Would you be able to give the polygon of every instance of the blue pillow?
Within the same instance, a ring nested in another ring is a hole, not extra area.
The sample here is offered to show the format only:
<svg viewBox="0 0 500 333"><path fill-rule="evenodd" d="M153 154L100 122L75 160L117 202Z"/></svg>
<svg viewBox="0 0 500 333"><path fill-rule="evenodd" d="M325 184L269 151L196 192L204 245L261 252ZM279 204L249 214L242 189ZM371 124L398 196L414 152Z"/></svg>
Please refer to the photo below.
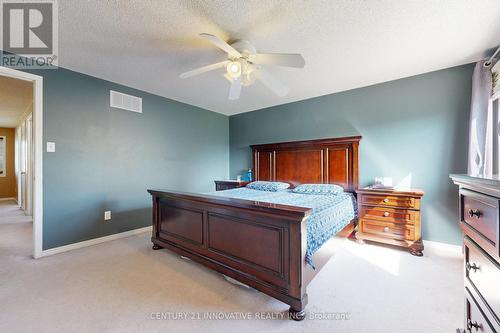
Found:
<svg viewBox="0 0 500 333"><path fill-rule="evenodd" d="M340 186L332 184L302 184L291 190L295 193L308 194L338 194L343 192L343 188Z"/></svg>
<svg viewBox="0 0 500 333"><path fill-rule="evenodd" d="M288 183L280 182L257 181L255 181L246 185L246 187L251 189L263 191L268 191L275 192L286 189L290 186Z"/></svg>

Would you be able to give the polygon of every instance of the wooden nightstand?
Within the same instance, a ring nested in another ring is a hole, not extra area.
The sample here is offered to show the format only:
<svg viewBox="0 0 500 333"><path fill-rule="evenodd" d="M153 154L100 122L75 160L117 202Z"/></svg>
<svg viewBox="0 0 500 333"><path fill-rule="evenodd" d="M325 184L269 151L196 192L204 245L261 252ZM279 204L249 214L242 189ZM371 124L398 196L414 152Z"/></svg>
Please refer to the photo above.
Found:
<svg viewBox="0 0 500 333"><path fill-rule="evenodd" d="M216 191L218 191L232 189L246 186L249 182L239 181L239 182L235 180L215 180Z"/></svg>
<svg viewBox="0 0 500 333"><path fill-rule="evenodd" d="M408 248L411 254L417 256L422 256L424 247L421 238L421 220L420 215L421 199L424 194L422 190L412 189L405 191L381 189L374 189L367 188L357 190L358 209L359 217L356 238L361 241L366 240L384 243Z"/></svg>

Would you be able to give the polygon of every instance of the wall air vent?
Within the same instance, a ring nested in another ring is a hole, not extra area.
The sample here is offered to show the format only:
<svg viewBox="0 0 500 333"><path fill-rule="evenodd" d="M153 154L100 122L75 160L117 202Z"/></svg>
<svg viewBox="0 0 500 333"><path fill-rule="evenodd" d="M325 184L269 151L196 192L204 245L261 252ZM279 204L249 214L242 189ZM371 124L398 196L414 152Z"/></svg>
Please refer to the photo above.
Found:
<svg viewBox="0 0 500 333"><path fill-rule="evenodd" d="M137 97L122 93L110 90L110 106L112 107L139 113L142 113L142 98Z"/></svg>

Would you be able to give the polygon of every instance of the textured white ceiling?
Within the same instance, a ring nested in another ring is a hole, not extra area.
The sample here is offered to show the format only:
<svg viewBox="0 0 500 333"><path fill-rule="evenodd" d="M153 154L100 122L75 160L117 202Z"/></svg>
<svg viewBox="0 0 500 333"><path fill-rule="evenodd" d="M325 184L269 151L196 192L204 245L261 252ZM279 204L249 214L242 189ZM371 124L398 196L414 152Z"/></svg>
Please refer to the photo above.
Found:
<svg viewBox="0 0 500 333"><path fill-rule="evenodd" d="M369 85L472 62L481 58L484 52L500 43L500 0L358 0L328 1L254 0L222 1L152 0L148 1L116 0L59 0L59 36L60 66L116 82L224 114L235 114ZM225 59L225 54L197 36L202 32L215 34L226 40L248 39L262 52L302 53L306 61L305 69L270 67L270 71L291 89L287 97L281 98L274 95L259 82L243 90L241 98L235 101L227 101L229 83L223 77L223 69L188 79L179 79L179 74L193 68Z"/></svg>
<svg viewBox="0 0 500 333"><path fill-rule="evenodd" d="M32 103L32 83L27 81L15 79L3 76L0 76L0 127L11 128L16 127L20 118Z"/></svg>

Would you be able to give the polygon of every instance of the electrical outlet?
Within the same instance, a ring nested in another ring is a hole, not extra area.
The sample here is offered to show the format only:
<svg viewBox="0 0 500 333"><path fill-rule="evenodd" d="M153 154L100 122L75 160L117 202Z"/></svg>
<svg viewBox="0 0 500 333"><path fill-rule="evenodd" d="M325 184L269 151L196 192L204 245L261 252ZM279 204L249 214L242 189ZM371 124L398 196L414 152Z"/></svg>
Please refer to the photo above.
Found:
<svg viewBox="0 0 500 333"><path fill-rule="evenodd" d="M107 221L107 220L111 220L111 211L105 211L104 214L104 220Z"/></svg>

